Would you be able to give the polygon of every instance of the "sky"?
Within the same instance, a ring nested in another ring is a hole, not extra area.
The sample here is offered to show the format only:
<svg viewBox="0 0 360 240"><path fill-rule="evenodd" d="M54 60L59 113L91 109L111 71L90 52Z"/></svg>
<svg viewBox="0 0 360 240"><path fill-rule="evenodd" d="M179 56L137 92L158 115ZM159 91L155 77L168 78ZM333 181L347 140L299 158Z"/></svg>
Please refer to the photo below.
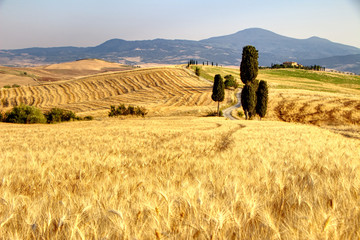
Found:
<svg viewBox="0 0 360 240"><path fill-rule="evenodd" d="M134 0L128 1L120 0L0 0L0 49L15 49L33 47L77 46L82 47L96 46L110 39L116 38L128 40L145 40L157 38L199 40L211 37L231 34L249 28L257 27L266 29L285 36L301 39L316 36L360 48L360 0L220 0Z"/></svg>

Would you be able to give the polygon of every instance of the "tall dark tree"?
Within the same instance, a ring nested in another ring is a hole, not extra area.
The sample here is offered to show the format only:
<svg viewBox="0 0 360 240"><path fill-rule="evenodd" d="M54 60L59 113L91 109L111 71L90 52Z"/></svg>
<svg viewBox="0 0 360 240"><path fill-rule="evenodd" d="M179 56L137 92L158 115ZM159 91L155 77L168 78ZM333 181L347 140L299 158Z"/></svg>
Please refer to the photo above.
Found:
<svg viewBox="0 0 360 240"><path fill-rule="evenodd" d="M224 88L225 88L223 80L220 74L216 74L214 78L214 83L213 87L212 96L211 97L213 101L217 101L218 103L218 109L217 107L218 116L220 115L219 110L219 103L223 101L225 96L225 92Z"/></svg>
<svg viewBox="0 0 360 240"><path fill-rule="evenodd" d="M256 114L256 105L257 101L256 92L256 84L252 84L248 83L243 87L241 94L241 102L245 115L246 120L248 119L252 119Z"/></svg>
<svg viewBox="0 0 360 240"><path fill-rule="evenodd" d="M195 74L198 76L200 76L201 72L201 68L200 67L196 67L195 70Z"/></svg>
<svg viewBox="0 0 360 240"><path fill-rule="evenodd" d="M240 67L240 76L243 83L246 84L255 81L256 78L258 74L258 52L254 46L246 46L243 48L242 59Z"/></svg>
<svg viewBox="0 0 360 240"><path fill-rule="evenodd" d="M260 119L264 117L265 117L267 109L268 97L268 86L266 81L261 80L259 84L258 88L256 92L257 100L256 108L256 112L260 117Z"/></svg>

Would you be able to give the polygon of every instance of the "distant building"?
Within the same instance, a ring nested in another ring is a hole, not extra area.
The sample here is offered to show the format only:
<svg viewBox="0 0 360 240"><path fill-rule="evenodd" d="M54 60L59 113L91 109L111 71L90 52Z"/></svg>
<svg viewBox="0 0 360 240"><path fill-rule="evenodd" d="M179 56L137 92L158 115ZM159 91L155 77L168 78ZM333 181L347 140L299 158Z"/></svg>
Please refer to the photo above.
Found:
<svg viewBox="0 0 360 240"><path fill-rule="evenodd" d="M283 65L286 67L297 67L300 65L296 62L283 62Z"/></svg>

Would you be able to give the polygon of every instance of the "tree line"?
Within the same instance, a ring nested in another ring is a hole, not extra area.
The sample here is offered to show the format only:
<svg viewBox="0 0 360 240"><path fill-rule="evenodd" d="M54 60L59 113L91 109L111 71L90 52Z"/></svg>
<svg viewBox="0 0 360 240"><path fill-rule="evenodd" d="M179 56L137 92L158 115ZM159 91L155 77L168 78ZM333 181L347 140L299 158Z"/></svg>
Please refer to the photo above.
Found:
<svg viewBox="0 0 360 240"><path fill-rule="evenodd" d="M271 64L271 67L269 68L273 69L290 68L302 69L307 70L321 71L325 71L325 67L318 65L305 66L301 65L293 66L289 66L282 64ZM269 67L265 67L263 68L267 68Z"/></svg>
<svg viewBox="0 0 360 240"><path fill-rule="evenodd" d="M219 65L218 63L206 61L205 63L205 61L198 63L198 60L190 59L187 64L188 69L191 65L200 65L202 64L203 66L207 65L205 66L209 66L209 65L218 67Z"/></svg>

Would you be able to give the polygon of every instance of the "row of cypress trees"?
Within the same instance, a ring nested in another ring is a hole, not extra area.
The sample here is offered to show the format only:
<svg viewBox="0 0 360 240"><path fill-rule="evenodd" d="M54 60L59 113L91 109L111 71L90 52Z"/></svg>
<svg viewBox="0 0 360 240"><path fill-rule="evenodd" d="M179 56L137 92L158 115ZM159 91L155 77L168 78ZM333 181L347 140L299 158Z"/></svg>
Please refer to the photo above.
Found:
<svg viewBox="0 0 360 240"><path fill-rule="evenodd" d="M261 80L260 82L256 79L258 74L258 52L254 46L249 46L243 47L242 59L240 67L240 73L241 81L245 84L241 94L241 102L245 115L246 119L252 119L257 113L261 119L266 115L268 98L268 86L266 81Z"/></svg>
<svg viewBox="0 0 360 240"><path fill-rule="evenodd" d="M260 119L266 115L268 99L268 86L266 81L261 80L260 82L256 79L258 74L258 52L254 46L247 45L243 48L242 59L240 67L240 77L244 85L241 95L241 102L245 115L246 119L253 119L254 116L259 115ZM211 97L213 101L217 101L218 103L217 111L219 116L219 103L224 100L225 94L225 86L222 78L220 74L216 74L214 78L213 93Z"/></svg>

